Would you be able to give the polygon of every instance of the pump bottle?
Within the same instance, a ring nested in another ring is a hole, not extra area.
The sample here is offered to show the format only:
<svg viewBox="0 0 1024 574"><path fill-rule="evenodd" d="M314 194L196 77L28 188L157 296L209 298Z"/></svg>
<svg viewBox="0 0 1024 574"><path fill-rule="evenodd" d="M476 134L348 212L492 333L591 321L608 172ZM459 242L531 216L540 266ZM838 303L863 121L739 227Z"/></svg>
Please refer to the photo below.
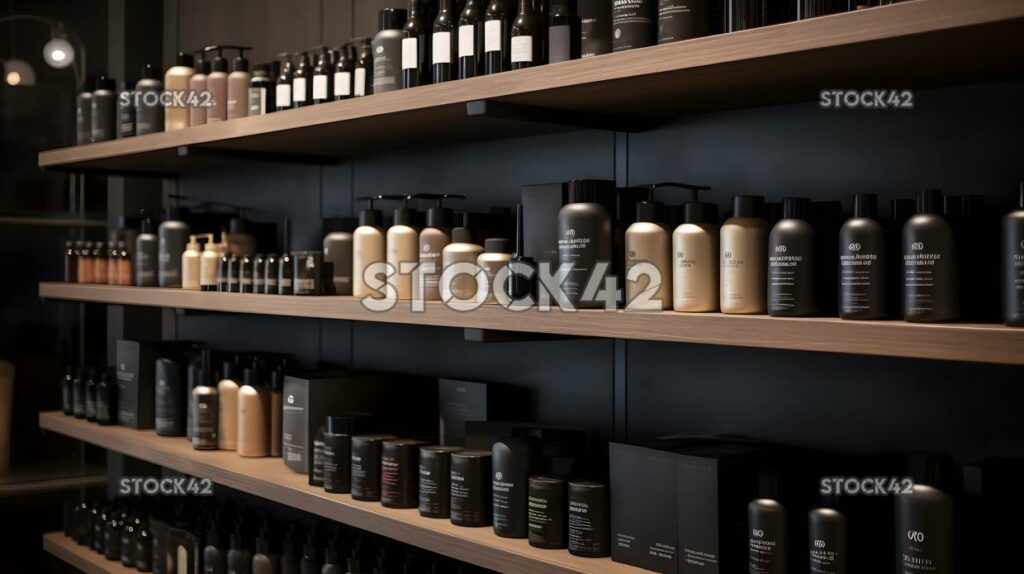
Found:
<svg viewBox="0 0 1024 574"><path fill-rule="evenodd" d="M208 90L208 76L211 71L211 63L204 59L204 51L196 51L195 72L189 81L189 86L190 92L196 96L196 102L190 105L189 112L189 126L203 125L207 123L207 107L199 104L200 95Z"/></svg>
<svg viewBox="0 0 1024 574"><path fill-rule="evenodd" d="M373 201L384 199L383 195L368 197L360 197L359 200L368 202L368 207L360 212L359 219L359 226L353 231L353 296L360 298L370 297L377 298L382 298L383 277L368 277L372 265L386 262L385 235L381 229L382 219L381 211L373 209Z"/></svg>
<svg viewBox="0 0 1024 574"><path fill-rule="evenodd" d="M191 78L195 72L193 67L194 61L192 55L182 52L178 52L175 58L175 65L168 69L164 78L164 89L172 95L176 93L187 94ZM190 122L190 110L187 104L178 105L172 97L171 105L166 108L164 115L164 130L169 131L187 128Z"/></svg>
<svg viewBox="0 0 1024 574"><path fill-rule="evenodd" d="M1020 189L1017 209L1007 214L1003 219L1003 248L1002 252L1003 292L1003 318L1006 325L1011 326L1024 326L1024 181Z"/></svg>
<svg viewBox="0 0 1024 574"><path fill-rule="evenodd" d="M458 263L469 263L475 267L479 256L483 253L484 249L478 244L472 242L472 236L469 225L469 213L463 213L461 225L452 229L451 242L442 250L442 269L447 270ZM478 281L475 275L468 275L463 273L447 276L455 271L450 271L440 277L439 291L441 299L446 302L454 300L470 302L476 300L477 295Z"/></svg>
<svg viewBox="0 0 1024 574"><path fill-rule="evenodd" d="M389 282L394 289L398 299L407 300L412 298L412 279L415 269L404 269L410 265L415 266L419 261L418 253L419 239L419 233L416 228L412 227L412 210L406 205L411 196L390 197L401 200L401 206L395 209L393 224L388 230L386 238L387 250L387 262L392 268Z"/></svg>
<svg viewBox="0 0 1024 574"><path fill-rule="evenodd" d="M711 203L696 201L696 197L684 205L684 222L673 231L673 307L676 312L710 312L717 311L719 307L719 232L717 206Z"/></svg>
<svg viewBox="0 0 1024 574"><path fill-rule="evenodd" d="M735 196L732 217L724 222L720 231L720 305L722 313L733 314L760 314L766 312L766 275L767 223L762 217L764 198L760 196Z"/></svg>
<svg viewBox="0 0 1024 574"><path fill-rule="evenodd" d="M447 199L464 199L463 195L437 194L421 194L414 197L421 199L435 200L436 204L428 209L426 216L426 226L419 234L419 260L421 268L414 276L414 293L418 294L422 292L424 301L441 301L440 293L438 288L440 276L443 271L442 258L443 249L451 242L451 221L452 213L450 209L443 207L443 201ZM432 264L433 270L429 270Z"/></svg>
<svg viewBox="0 0 1024 574"><path fill-rule="evenodd" d="M226 109L226 119L233 119L248 116L248 92L252 76L249 70L249 64L243 53L250 48L244 47L236 47L239 53L232 63L232 71L227 78Z"/></svg>
<svg viewBox="0 0 1024 574"><path fill-rule="evenodd" d="M209 241L213 239L211 234L189 235L189 241L181 257L182 281L182 288L190 290L200 290L200 260L203 254L203 247L200 241L203 240Z"/></svg>

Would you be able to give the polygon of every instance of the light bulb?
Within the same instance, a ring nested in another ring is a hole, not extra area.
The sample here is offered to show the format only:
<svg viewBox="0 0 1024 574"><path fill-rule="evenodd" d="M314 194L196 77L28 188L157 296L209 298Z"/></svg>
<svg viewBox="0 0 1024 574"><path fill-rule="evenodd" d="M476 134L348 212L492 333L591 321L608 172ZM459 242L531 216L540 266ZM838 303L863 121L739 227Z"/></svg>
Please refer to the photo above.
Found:
<svg viewBox="0 0 1024 574"><path fill-rule="evenodd" d="M10 86L33 86L36 82L36 77L33 69L29 63L23 60L15 58L4 60L3 64L4 70L3 75L5 83Z"/></svg>
<svg viewBox="0 0 1024 574"><path fill-rule="evenodd" d="M75 56L75 51L72 45L64 38L55 36L46 43L43 48L43 57L47 64L52 67L58 69L62 69L68 67L74 62Z"/></svg>

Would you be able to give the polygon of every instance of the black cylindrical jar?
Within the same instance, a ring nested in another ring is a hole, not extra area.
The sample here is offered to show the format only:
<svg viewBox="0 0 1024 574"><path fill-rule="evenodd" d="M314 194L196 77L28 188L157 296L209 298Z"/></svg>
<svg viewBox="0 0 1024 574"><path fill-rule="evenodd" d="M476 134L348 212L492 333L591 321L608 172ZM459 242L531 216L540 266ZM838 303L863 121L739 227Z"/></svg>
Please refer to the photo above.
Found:
<svg viewBox="0 0 1024 574"><path fill-rule="evenodd" d="M417 490L418 484L419 448L427 443L423 441L408 439L396 439L383 442L381 464L381 502L383 506L391 508L416 508L418 504Z"/></svg>
<svg viewBox="0 0 1024 574"><path fill-rule="evenodd" d="M459 526L476 527L491 525L491 452L478 450L465 450L451 454L451 465L450 518L452 523Z"/></svg>
<svg viewBox="0 0 1024 574"><path fill-rule="evenodd" d="M566 481L558 477L542 475L529 476L528 509L528 537L530 545L538 548L549 549L559 549L566 548L567 540L566 499Z"/></svg>
<svg viewBox="0 0 1024 574"><path fill-rule="evenodd" d="M568 547L570 554L583 557L604 557L610 554L610 540L609 496L607 486L597 482L581 480L568 482Z"/></svg>
<svg viewBox="0 0 1024 574"><path fill-rule="evenodd" d="M419 511L422 516L432 518L450 518L451 470L451 453L462 451L463 447L435 445L421 447L419 451L418 491L419 495Z"/></svg>

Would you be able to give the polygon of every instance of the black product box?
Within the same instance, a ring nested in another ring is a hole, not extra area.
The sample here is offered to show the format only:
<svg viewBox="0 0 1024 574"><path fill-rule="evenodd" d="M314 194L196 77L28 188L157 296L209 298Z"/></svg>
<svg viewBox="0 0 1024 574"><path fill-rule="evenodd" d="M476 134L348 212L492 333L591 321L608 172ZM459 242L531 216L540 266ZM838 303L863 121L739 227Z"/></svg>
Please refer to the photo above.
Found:
<svg viewBox="0 0 1024 574"><path fill-rule="evenodd" d="M521 420L530 418L530 395L528 389L511 385L465 381L441 378L438 382L439 436L443 445L464 446L466 437L466 423L470 421L513 420Z"/></svg>
<svg viewBox="0 0 1024 574"><path fill-rule="evenodd" d="M465 447L469 449L490 451L497 440L513 436L523 437L532 440L540 451L540 468L534 469L535 473L574 477L591 475L590 469L586 467L589 458L589 434L584 428L511 421L493 421L481 422L467 421Z"/></svg>
<svg viewBox="0 0 1024 574"><path fill-rule="evenodd" d="M667 574L725 574L742 571L746 560L746 505L757 496L758 467L765 459L766 451L755 445L702 438L658 440L643 446L611 442L609 450L612 560Z"/></svg>
<svg viewBox="0 0 1024 574"><path fill-rule="evenodd" d="M147 342L119 339L116 343L116 375L118 387L118 424L137 429L153 429L155 425L155 375L157 359L166 357L180 359L194 344L183 342Z"/></svg>
<svg viewBox="0 0 1024 574"><path fill-rule="evenodd" d="M524 247L525 255L534 259L539 266L543 261L557 266L558 258L558 245L557 240L559 211L568 201L568 185L564 183L537 184L523 186L521 190L521 202L523 206Z"/></svg>
<svg viewBox="0 0 1024 574"><path fill-rule="evenodd" d="M353 413L365 414L360 420L360 432L382 432L409 437L429 437L436 433L438 417L437 404L438 379L376 372L318 372L287 374L284 378L282 428L282 453L286 466L297 472L308 473L312 441L318 428L324 425L326 416Z"/></svg>

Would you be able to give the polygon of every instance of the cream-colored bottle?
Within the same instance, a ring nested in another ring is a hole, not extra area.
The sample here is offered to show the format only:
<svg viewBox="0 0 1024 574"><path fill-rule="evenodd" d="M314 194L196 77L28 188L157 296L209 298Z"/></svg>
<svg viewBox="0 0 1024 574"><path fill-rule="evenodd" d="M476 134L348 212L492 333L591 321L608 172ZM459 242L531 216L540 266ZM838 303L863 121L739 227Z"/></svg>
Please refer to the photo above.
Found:
<svg viewBox="0 0 1024 574"><path fill-rule="evenodd" d="M225 362L223 378L217 384L219 402L218 423L218 448L224 450L237 450L238 421L238 398L239 386L236 380L237 376L237 366L229 362Z"/></svg>
<svg viewBox="0 0 1024 574"><path fill-rule="evenodd" d="M183 52L178 52L175 59L175 65L168 69L164 78L164 90L170 95L170 101L164 112L165 131L179 130L189 127L190 121L190 108L187 103L187 99L190 81L195 72L193 65L194 61L192 56Z"/></svg>
<svg viewBox="0 0 1024 574"><path fill-rule="evenodd" d="M245 369L244 377L245 383L238 389L237 406L237 451L240 456L249 457L263 457L270 456L270 398L268 389L259 380L259 370L255 367Z"/></svg>
<svg viewBox="0 0 1024 574"><path fill-rule="evenodd" d="M227 114L228 84L227 61L222 57L219 46L217 48L218 54L212 59L212 70L208 76L207 80L208 88L210 95L209 107L207 109L207 123L211 123L227 120Z"/></svg>
<svg viewBox="0 0 1024 574"><path fill-rule="evenodd" d="M451 210L443 207L442 201L447 198L459 198L463 196L451 195L420 195L419 198L435 199L438 203L427 210L426 225L419 235L419 259L421 270L414 275L414 294L422 291L424 300L431 301L437 301L441 300L438 284L442 270L442 251L451 242L450 221ZM433 265L433 271L427 271L429 264ZM422 287L418 284L422 281Z"/></svg>
<svg viewBox="0 0 1024 574"><path fill-rule="evenodd" d="M477 275L478 284L476 296L478 302L485 304L497 304L494 282L499 271L504 268L513 257L511 241L505 238L487 238L484 243L484 252L477 257L477 264L483 271ZM496 288L500 290L504 287L500 285Z"/></svg>
<svg viewBox="0 0 1024 574"><path fill-rule="evenodd" d="M386 259L386 245L384 232L380 228L382 219L380 211L373 209L373 199L381 199L381 196L359 198L370 201L369 207L361 211L359 217L359 225L353 232L353 274L352 278L353 296L361 298L369 297L382 298L383 294L382 290L374 286L379 283L375 281L368 282L367 274L370 267L377 263L384 263ZM383 275L379 275L380 280L383 285Z"/></svg>
<svg viewBox="0 0 1024 574"><path fill-rule="evenodd" d="M458 263L471 263L475 269L478 258L483 252L483 247L473 243L465 214L462 227L457 227L452 230L452 242L442 250L442 266L445 270ZM475 301L477 296L478 279L475 273L471 275L461 273L452 277L447 281L442 278L439 287L441 298L445 302L455 299L466 301Z"/></svg>
<svg viewBox="0 0 1024 574"><path fill-rule="evenodd" d="M393 225L388 229L386 237L386 251L387 263L394 268L393 274L389 277L389 283L394 287L398 300L405 300L412 299L413 289L412 279L416 269L403 271L408 264L419 264L419 233L417 229L411 226L412 214L406 204L408 197L402 199L403 205L395 210Z"/></svg>
<svg viewBox="0 0 1024 574"><path fill-rule="evenodd" d="M214 234L206 234L207 242L200 258L200 273L199 278L200 290L205 291L217 291L218 287L218 272L221 259L225 254L227 245L226 240L226 232L221 232L221 242L214 242Z"/></svg>
<svg viewBox="0 0 1024 574"><path fill-rule="evenodd" d="M211 68L209 62L204 59L200 50L195 63L195 74L189 79L189 87L190 93L194 95L196 100L189 108L190 119L188 124L191 126L204 125L207 121L207 107L198 104L202 93L208 90L208 75Z"/></svg>
<svg viewBox="0 0 1024 574"><path fill-rule="evenodd" d="M638 220L626 229L624 241L626 282L626 309L652 311L670 308L672 288L670 245L671 241L668 231L657 222L657 204L647 201L637 204L637 214ZM632 280L630 274L633 268L645 263L651 264L634 271L637 275Z"/></svg>
<svg viewBox="0 0 1024 574"><path fill-rule="evenodd" d="M724 222L720 230L720 305L722 313L733 314L760 314L766 312L766 268L768 224L761 216L764 205L764 198L759 196L735 196L733 216Z"/></svg>
<svg viewBox="0 0 1024 574"><path fill-rule="evenodd" d="M188 244L181 257L182 279L182 288L188 290L200 290L200 262L203 251L200 241L205 236L199 235L190 235Z"/></svg>
<svg viewBox="0 0 1024 574"><path fill-rule="evenodd" d="M675 229L672 237L673 269L673 310L680 312L710 312L717 311L719 307L719 228L717 224L717 210L714 204L702 202L691 202L684 205L684 222Z"/></svg>
<svg viewBox="0 0 1024 574"><path fill-rule="evenodd" d="M232 61L232 70L227 79L226 110L227 119L233 119L248 116L248 93L251 76L249 69L248 61L244 56L244 48L239 48L239 56Z"/></svg>

